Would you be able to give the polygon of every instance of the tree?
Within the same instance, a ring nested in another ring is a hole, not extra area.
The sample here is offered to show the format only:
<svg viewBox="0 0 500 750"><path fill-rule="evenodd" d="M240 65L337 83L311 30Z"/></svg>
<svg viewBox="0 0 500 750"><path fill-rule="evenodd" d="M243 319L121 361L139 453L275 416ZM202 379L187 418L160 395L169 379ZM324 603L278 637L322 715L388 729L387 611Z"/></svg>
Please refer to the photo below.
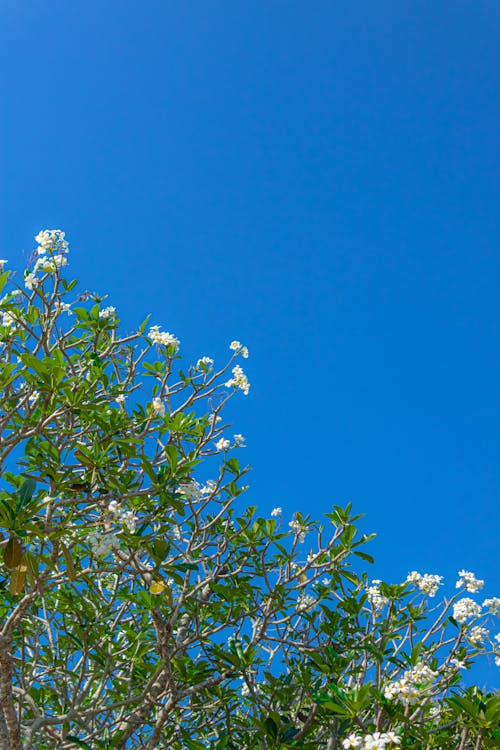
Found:
<svg viewBox="0 0 500 750"><path fill-rule="evenodd" d="M287 525L277 507L267 519L241 504L246 470L235 455L245 444L242 435L230 436L224 406L238 393L249 394L249 382L239 362L249 356L246 347L232 341L228 361L219 369L208 356L181 370L178 338L146 320L135 333L121 334L117 311L87 291L74 299L76 282L64 278L68 246L61 230L43 231L37 237L38 248L20 286L9 287L1 301L0 526L2 530L0 660L0 750L125 748L212 750L251 748L487 748L499 746L500 697L461 687L461 671L481 654L493 653L500 664L498 636L493 640L484 624L500 613L500 598L477 602L463 593L478 593L483 582L462 570L458 592L433 610L429 603L441 584L440 576L411 573L406 581L393 585L370 580L359 568L372 558L363 550L370 537L358 533L351 507L334 506L321 524L298 512ZM2 268L1 289L17 278Z"/></svg>

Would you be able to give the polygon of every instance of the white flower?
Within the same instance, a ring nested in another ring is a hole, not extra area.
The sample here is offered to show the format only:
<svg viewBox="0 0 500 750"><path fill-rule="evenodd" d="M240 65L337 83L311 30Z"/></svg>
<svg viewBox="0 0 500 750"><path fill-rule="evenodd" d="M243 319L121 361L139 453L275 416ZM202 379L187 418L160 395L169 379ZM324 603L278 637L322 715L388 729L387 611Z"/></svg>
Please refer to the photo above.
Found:
<svg viewBox="0 0 500 750"><path fill-rule="evenodd" d="M125 394L119 394L115 399L116 402L121 405L124 404L125 401L127 397Z"/></svg>
<svg viewBox="0 0 500 750"><path fill-rule="evenodd" d="M450 660L450 664L458 669L462 669L466 667L466 663L456 658L453 658Z"/></svg>
<svg viewBox="0 0 500 750"><path fill-rule="evenodd" d="M469 598L463 598L455 603L453 609L453 615L454 619L461 623L465 623L467 619L479 616L481 612L481 606Z"/></svg>
<svg viewBox="0 0 500 750"><path fill-rule="evenodd" d="M39 256L47 254L53 255L54 253L63 254L67 254L69 250L68 242L65 239L65 233L58 229L54 230L43 230L35 237L35 241L38 243L37 252Z"/></svg>
<svg viewBox="0 0 500 750"><path fill-rule="evenodd" d="M137 519L133 512L122 507L115 499L108 504L108 512L113 516L115 521L124 524L132 533L135 532Z"/></svg>
<svg viewBox="0 0 500 750"><path fill-rule="evenodd" d="M271 512L271 516L274 517L280 517L282 514L282 508L280 507L275 507Z"/></svg>
<svg viewBox="0 0 500 750"><path fill-rule="evenodd" d="M35 275L34 273L28 273L25 277L24 281L25 285L25 286L28 290L32 291L39 281Z"/></svg>
<svg viewBox="0 0 500 750"><path fill-rule="evenodd" d="M197 481L193 479L191 481L180 484L177 488L177 492L192 500L199 500L202 496L202 489Z"/></svg>
<svg viewBox="0 0 500 750"><path fill-rule="evenodd" d="M439 587L442 583L443 577L435 574L428 574L420 575L417 571L413 571L407 575L407 582L413 583L415 585L422 591L432 597L434 597Z"/></svg>
<svg viewBox="0 0 500 750"><path fill-rule="evenodd" d="M40 270L46 273L53 273L63 266L67 265L67 258L61 254L49 256L42 255L44 256L39 257L35 264L33 271L34 274Z"/></svg>
<svg viewBox="0 0 500 750"><path fill-rule="evenodd" d="M242 448L246 447L245 440L244 436L241 434L235 434L234 437L234 446Z"/></svg>
<svg viewBox="0 0 500 750"><path fill-rule="evenodd" d="M328 577L326 577L321 580L321 584L324 586L329 586L331 582L331 579Z"/></svg>
<svg viewBox="0 0 500 750"><path fill-rule="evenodd" d="M38 400L40 396L40 395L39 391L35 390L29 395L28 400L33 406Z"/></svg>
<svg viewBox="0 0 500 750"><path fill-rule="evenodd" d="M496 666L500 666L500 655L499 655L495 657L495 664Z"/></svg>
<svg viewBox="0 0 500 750"><path fill-rule="evenodd" d="M8 312L6 312L2 314L2 325L7 327L11 327L15 325L16 324L16 320L12 313Z"/></svg>
<svg viewBox="0 0 500 750"><path fill-rule="evenodd" d="M247 347L242 345L239 341L232 341L229 347L230 349L243 356L243 358L248 358L249 354L248 348Z"/></svg>
<svg viewBox="0 0 500 750"><path fill-rule="evenodd" d="M494 636L494 640L496 640L499 644L500 642L500 633L499 633Z"/></svg>
<svg viewBox="0 0 500 750"><path fill-rule="evenodd" d="M109 306L99 311L99 318L102 319L107 319L111 317L115 316L116 310L116 308L112 306Z"/></svg>
<svg viewBox="0 0 500 750"><path fill-rule="evenodd" d="M468 635L469 639L474 643L478 645L482 644L489 635L489 631L485 628L480 626L474 626L470 631Z"/></svg>
<svg viewBox="0 0 500 750"><path fill-rule="evenodd" d="M156 397L152 399L152 410L154 415L156 416L165 417L165 406L163 402L160 397Z"/></svg>
<svg viewBox="0 0 500 750"><path fill-rule="evenodd" d="M208 372L213 369L214 361L213 359L207 356L204 356L197 361L196 368L203 371Z"/></svg>
<svg viewBox="0 0 500 750"><path fill-rule="evenodd" d="M160 346L171 346L174 348L174 352L178 350L180 345L180 341L172 334L168 332L160 332L159 326L151 326L148 335L152 342Z"/></svg>
<svg viewBox="0 0 500 750"><path fill-rule="evenodd" d="M342 746L345 750L350 750L350 748L361 748L361 744L363 741L359 735L351 734L343 741Z"/></svg>
<svg viewBox="0 0 500 750"><path fill-rule="evenodd" d="M243 391L244 395L248 395L249 390L250 386L248 379L243 370L238 364L232 370L233 377L225 383L225 386L229 388L233 387L239 389Z"/></svg>
<svg viewBox="0 0 500 750"><path fill-rule="evenodd" d="M67 303L65 303L59 300L57 300L55 304L55 309L57 314L65 312L69 315L72 315L71 305Z"/></svg>
<svg viewBox="0 0 500 750"><path fill-rule="evenodd" d="M500 598L494 597L484 600L482 606L488 609L490 614L496 615L500 615Z"/></svg>
<svg viewBox="0 0 500 750"><path fill-rule="evenodd" d="M222 421L222 417L214 413L210 413L208 418L214 425Z"/></svg>
<svg viewBox="0 0 500 750"><path fill-rule="evenodd" d="M421 691L426 689L436 678L439 674L421 662L414 667L406 671L400 679L386 685L384 689L384 695L387 700L396 700L406 705L414 705L419 699Z"/></svg>
<svg viewBox="0 0 500 750"><path fill-rule="evenodd" d="M298 543L303 543L305 540L306 532L306 528L301 524L299 520L296 518L289 522L289 527L294 531L297 536Z"/></svg>
<svg viewBox="0 0 500 750"><path fill-rule="evenodd" d="M314 597L301 592L297 600L297 609L302 611L303 610L309 609L317 603Z"/></svg>
<svg viewBox="0 0 500 750"><path fill-rule="evenodd" d="M372 580L372 585L367 587L367 597L372 606L375 611L381 610L389 601L387 597L381 594L379 587L379 584L382 582L378 579Z"/></svg>
<svg viewBox="0 0 500 750"><path fill-rule="evenodd" d="M0 273L3 273L5 264L9 263L8 262L8 260L2 259L0 259Z"/></svg>
<svg viewBox="0 0 500 750"><path fill-rule="evenodd" d="M227 439L221 438L215 443L217 451L225 451L229 449L230 447L230 441Z"/></svg>
<svg viewBox="0 0 500 750"><path fill-rule="evenodd" d="M459 579L456 583L456 588L464 586L466 590L474 594L484 587L484 580L477 579L474 574L468 571L463 570L459 572Z"/></svg>
<svg viewBox="0 0 500 750"><path fill-rule="evenodd" d="M119 543L114 534L100 531L93 531L87 534L86 538L91 547L92 554L95 556L100 556L104 557L111 553L115 549L119 547Z"/></svg>

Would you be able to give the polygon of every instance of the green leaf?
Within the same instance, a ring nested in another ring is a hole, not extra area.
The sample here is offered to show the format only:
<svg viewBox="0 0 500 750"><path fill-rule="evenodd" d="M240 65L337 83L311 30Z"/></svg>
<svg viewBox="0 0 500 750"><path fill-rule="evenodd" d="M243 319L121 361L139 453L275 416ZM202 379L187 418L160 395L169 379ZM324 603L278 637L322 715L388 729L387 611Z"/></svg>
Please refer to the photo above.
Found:
<svg viewBox="0 0 500 750"><path fill-rule="evenodd" d="M61 547L65 561L66 566L66 570L69 580L72 581L76 579L77 575L72 558L71 554L69 550L63 542L61 542Z"/></svg>
<svg viewBox="0 0 500 750"><path fill-rule="evenodd" d="M25 481L21 487L17 494L18 498L16 509L16 513L18 513L28 505L31 500L36 487L36 481L32 477L28 477Z"/></svg>

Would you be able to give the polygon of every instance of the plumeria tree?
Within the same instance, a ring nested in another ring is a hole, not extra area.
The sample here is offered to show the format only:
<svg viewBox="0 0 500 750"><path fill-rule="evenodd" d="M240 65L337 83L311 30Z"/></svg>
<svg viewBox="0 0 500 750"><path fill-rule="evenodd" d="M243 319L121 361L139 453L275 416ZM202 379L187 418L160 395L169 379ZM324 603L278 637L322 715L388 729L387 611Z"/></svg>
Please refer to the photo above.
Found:
<svg viewBox="0 0 500 750"><path fill-rule="evenodd" d="M63 232L45 230L36 237L37 247L23 278L2 269L0 313L0 460L1 464L0 505L1 550L0 575L0 750L107 749L181 750L264 748L400 748L459 750L500 746L500 697L462 686L462 674L478 656L500 660L499 598L481 599L482 581L462 570L453 594L432 605L443 584L440 575L411 572L406 581L391 584L369 579L362 569L371 559L365 548L370 537L358 533L351 507L334 506L320 523L298 512L286 521L279 507L266 518L240 499L247 468L239 462L244 436L232 433L225 417L227 401L251 388L242 365L249 352L238 340L230 343L227 361L218 366L208 355L181 367L179 339L147 320L134 332L122 332L117 312L98 295L76 291L76 282L65 277L69 249Z"/></svg>

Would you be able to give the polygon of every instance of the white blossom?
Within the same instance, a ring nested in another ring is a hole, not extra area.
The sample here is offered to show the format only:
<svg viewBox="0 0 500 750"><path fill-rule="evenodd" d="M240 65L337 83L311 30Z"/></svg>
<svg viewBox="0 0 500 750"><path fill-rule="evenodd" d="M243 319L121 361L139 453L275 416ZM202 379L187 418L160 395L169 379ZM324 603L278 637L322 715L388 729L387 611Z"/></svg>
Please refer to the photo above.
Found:
<svg viewBox="0 0 500 750"><path fill-rule="evenodd" d="M282 514L282 508L280 507L276 507L272 509L271 514L272 517L280 517Z"/></svg>
<svg viewBox="0 0 500 750"><path fill-rule="evenodd" d="M485 599L482 604L482 606L488 609L490 614L496 615L500 615L500 598L496 597L492 597L494 598Z"/></svg>
<svg viewBox="0 0 500 750"><path fill-rule="evenodd" d="M229 449L230 447L230 442L229 440L224 438L220 438L215 444L217 451L225 451Z"/></svg>
<svg viewBox="0 0 500 750"><path fill-rule="evenodd" d="M465 623L467 619L479 616L481 612L481 606L468 597L461 599L454 604L453 611L453 615L454 619L461 623Z"/></svg>
<svg viewBox="0 0 500 750"><path fill-rule="evenodd" d="M116 308L113 306L108 306L99 311L99 318L102 319L107 319L115 316L116 312Z"/></svg>
<svg viewBox="0 0 500 750"><path fill-rule="evenodd" d="M67 258L61 254L49 256L44 255L38 258L33 269L33 273L37 273L39 271L46 273L55 273L60 268L67 265Z"/></svg>
<svg viewBox="0 0 500 750"><path fill-rule="evenodd" d="M205 356L197 360L196 368L203 371L208 372L213 369L214 361L213 359L207 356Z"/></svg>
<svg viewBox="0 0 500 750"><path fill-rule="evenodd" d="M119 543L114 534L110 532L97 531L93 531L87 534L86 538L91 547L92 554L95 556L105 557L119 547Z"/></svg>
<svg viewBox="0 0 500 750"><path fill-rule="evenodd" d="M35 237L35 241L38 243L37 252L39 256L47 254L67 254L69 251L69 247L68 243L65 239L65 233L59 229L54 230L43 230Z"/></svg>
<svg viewBox="0 0 500 750"><path fill-rule="evenodd" d="M297 609L302 611L309 609L316 604L316 599L312 596L301 592L297 600Z"/></svg>
<svg viewBox="0 0 500 750"><path fill-rule="evenodd" d="M2 259L0 259L0 273L3 273L5 264L9 263L8 262L8 260Z"/></svg>
<svg viewBox="0 0 500 750"><path fill-rule="evenodd" d="M246 447L245 441L245 437L241 434L235 434L234 437L234 446L242 448Z"/></svg>
<svg viewBox="0 0 500 750"><path fill-rule="evenodd" d="M294 518L293 520L289 522L289 527L294 531L297 536L299 544L305 541L306 532L306 528L302 525L298 519Z"/></svg>
<svg viewBox="0 0 500 750"><path fill-rule="evenodd" d="M247 347L242 345L241 342L234 340L236 341L232 341L229 347L230 349L243 356L243 358L248 358L249 354L249 351Z"/></svg>
<svg viewBox="0 0 500 750"><path fill-rule="evenodd" d="M55 304L55 309L57 314L65 312L69 315L72 315L71 305L67 303L62 302L61 300L57 300Z"/></svg>
<svg viewBox="0 0 500 750"><path fill-rule="evenodd" d="M413 571L407 575L407 582L413 583L415 585L422 591L432 597L434 597L437 592L438 588L442 583L443 577L435 574L428 574L420 575L417 571Z"/></svg>
<svg viewBox="0 0 500 750"><path fill-rule="evenodd" d="M38 284L39 280L34 273L27 273L24 280L25 286L28 290L32 291L35 287Z"/></svg>
<svg viewBox="0 0 500 750"><path fill-rule="evenodd" d="M171 346L174 348L174 352L178 350L180 345L180 341L172 334L168 332L160 332L159 327L155 325L150 327L148 334L148 336L152 342L160 346Z"/></svg>
<svg viewBox="0 0 500 750"><path fill-rule="evenodd" d="M468 635L469 639L474 643L478 645L482 644L489 635L488 629L480 626L474 626L470 631Z"/></svg>
<svg viewBox="0 0 500 750"><path fill-rule="evenodd" d="M381 594L380 590L379 585L381 581L377 579L373 579L371 585L367 587L367 595L368 599L372 606L375 611L381 610L389 601L387 597Z"/></svg>
<svg viewBox="0 0 500 750"><path fill-rule="evenodd" d="M156 416L165 417L165 405L162 400L158 397L154 397L151 404L153 413Z"/></svg>
<svg viewBox="0 0 500 750"><path fill-rule="evenodd" d="M439 674L423 663L421 662L414 667L404 672L401 678L386 685L384 689L384 695L387 700L395 700L406 705L413 705L418 701L421 691L430 685Z"/></svg>
<svg viewBox="0 0 500 750"><path fill-rule="evenodd" d="M463 570L459 572L459 579L456 583L456 588L461 588L459 587L464 586L466 590L472 593L476 593L483 588L484 584L484 580L477 579L474 574L468 571Z"/></svg>
<svg viewBox="0 0 500 750"><path fill-rule="evenodd" d="M239 389L243 391L244 395L248 395L249 390L250 386L248 379L243 370L238 364L232 370L233 377L225 383L225 386L229 388L233 387Z"/></svg>
<svg viewBox="0 0 500 750"><path fill-rule="evenodd" d="M113 517L115 521L126 526L131 533L135 532L137 520L135 515L132 511L125 508L116 500L112 500L108 506L108 511Z"/></svg>

